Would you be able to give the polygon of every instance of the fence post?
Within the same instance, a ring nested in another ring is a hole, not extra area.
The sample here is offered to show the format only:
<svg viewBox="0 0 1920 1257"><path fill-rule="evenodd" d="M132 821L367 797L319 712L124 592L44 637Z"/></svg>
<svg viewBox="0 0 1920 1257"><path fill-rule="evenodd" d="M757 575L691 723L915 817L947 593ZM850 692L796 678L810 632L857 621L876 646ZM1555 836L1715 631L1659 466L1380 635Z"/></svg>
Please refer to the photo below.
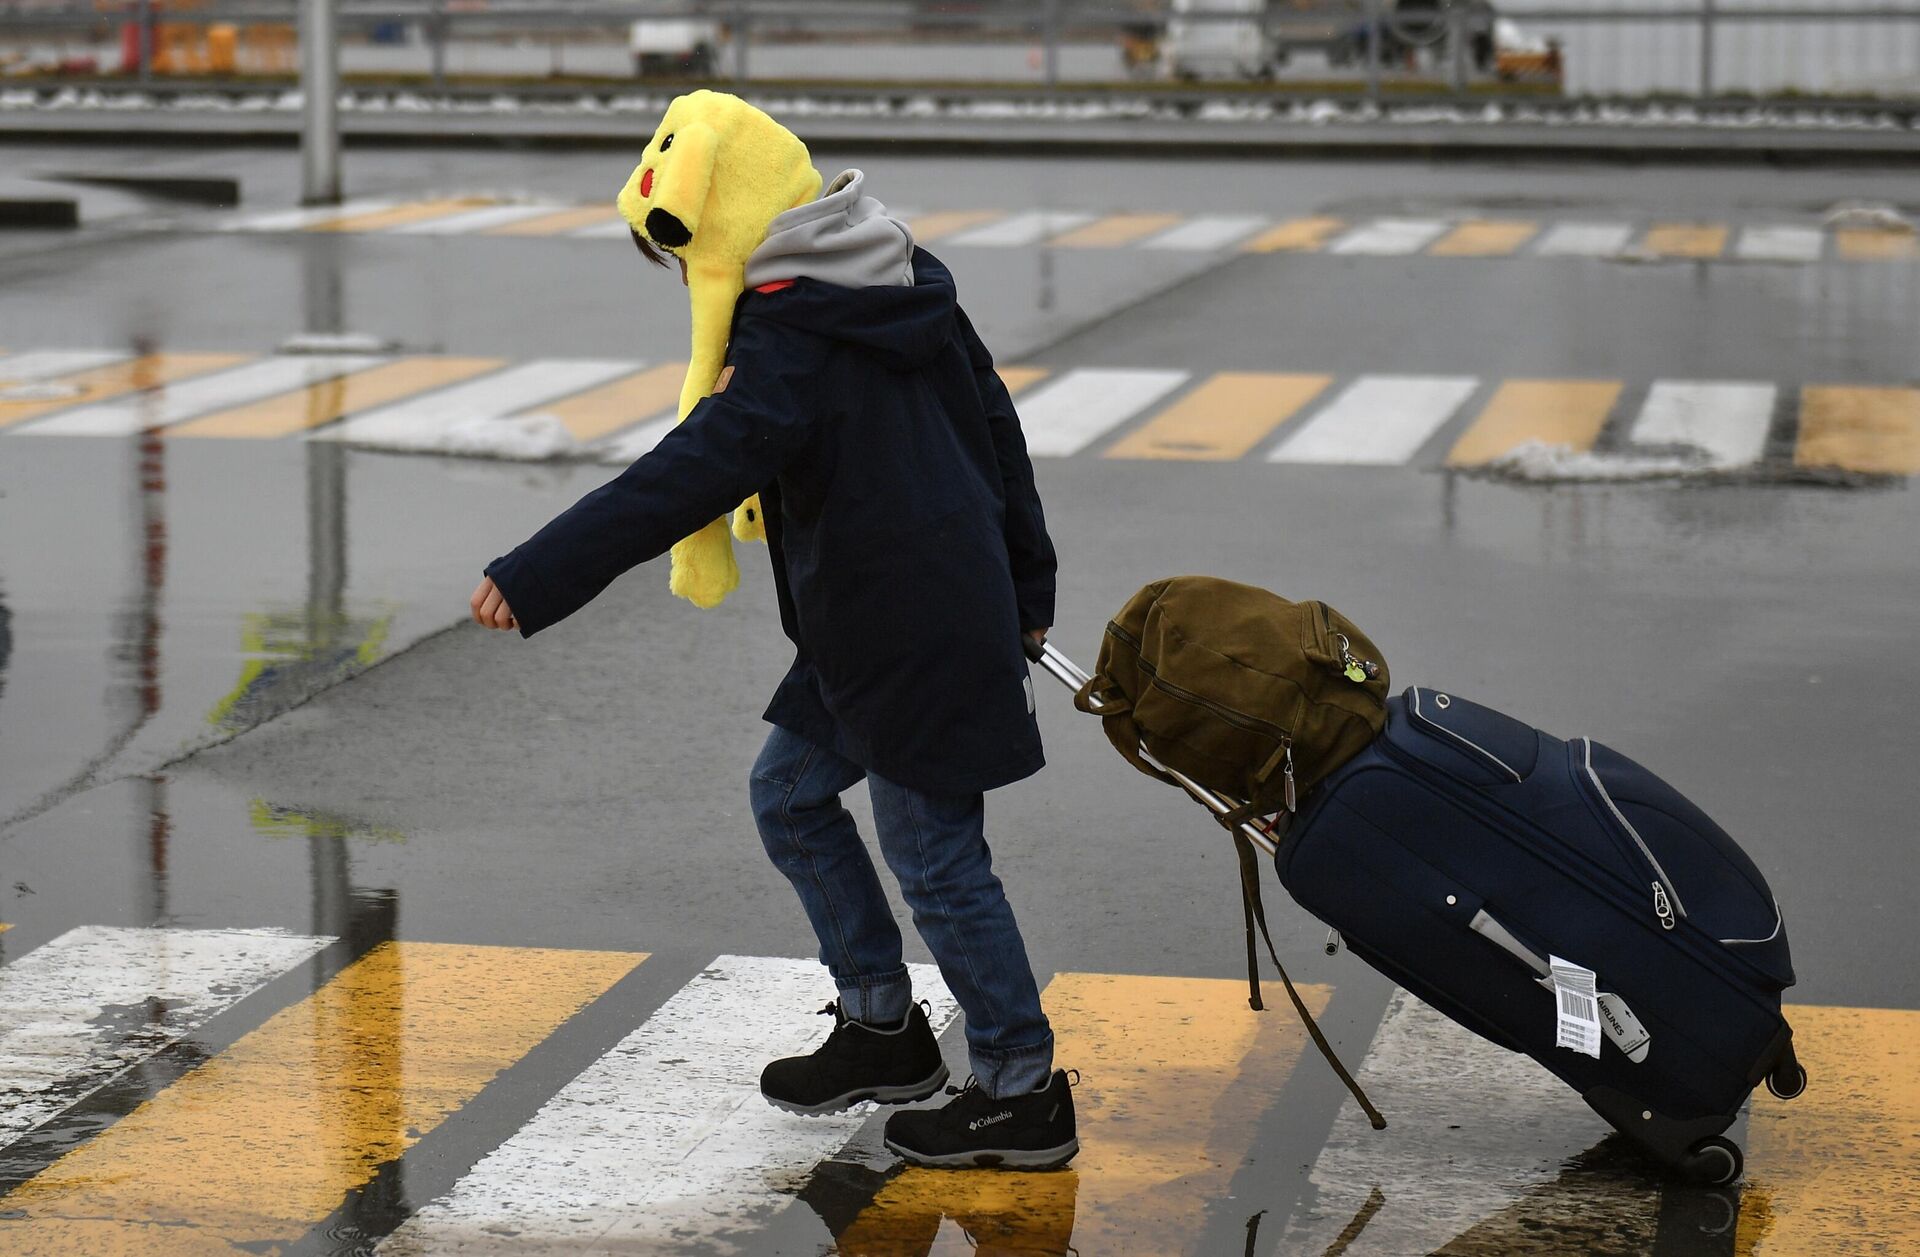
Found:
<svg viewBox="0 0 1920 1257"><path fill-rule="evenodd" d="M1059 81L1060 21L1059 5L1061 0L1046 0L1043 6L1044 72L1044 83L1050 89L1057 88Z"/></svg>
<svg viewBox="0 0 1920 1257"><path fill-rule="evenodd" d="M337 204L341 193L338 117L339 74L335 0L303 0L299 13L302 103L302 204Z"/></svg>
<svg viewBox="0 0 1920 1257"><path fill-rule="evenodd" d="M744 86L748 77L748 58L750 39L750 11L747 0L736 0L733 6L732 35L734 46L734 76L737 83Z"/></svg>
<svg viewBox="0 0 1920 1257"><path fill-rule="evenodd" d="M138 80L143 84L150 82L152 71L154 31L154 12L152 0L139 0L137 11L137 66Z"/></svg>
<svg viewBox="0 0 1920 1257"><path fill-rule="evenodd" d="M1379 0L1364 0L1366 48L1366 85L1368 98L1377 103L1381 95L1381 40Z"/></svg>
<svg viewBox="0 0 1920 1257"><path fill-rule="evenodd" d="M1716 0L1701 0L1700 44L1701 42L1699 97L1711 98L1715 91L1715 68L1714 59Z"/></svg>
<svg viewBox="0 0 1920 1257"><path fill-rule="evenodd" d="M1464 7L1461 3L1449 3L1446 8L1450 87L1455 96L1464 95L1467 85L1467 65L1465 44L1467 36Z"/></svg>

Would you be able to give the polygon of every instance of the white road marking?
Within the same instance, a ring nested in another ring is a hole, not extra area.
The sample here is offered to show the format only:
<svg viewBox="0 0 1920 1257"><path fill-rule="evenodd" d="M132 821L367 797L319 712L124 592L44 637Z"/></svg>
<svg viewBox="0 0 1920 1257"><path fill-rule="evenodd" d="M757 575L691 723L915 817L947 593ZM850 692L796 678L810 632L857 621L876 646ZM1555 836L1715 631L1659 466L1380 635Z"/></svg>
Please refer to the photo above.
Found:
<svg viewBox="0 0 1920 1257"><path fill-rule="evenodd" d="M632 229L625 219L617 217L611 221L595 224L562 234L567 238L611 238L625 240L630 239Z"/></svg>
<svg viewBox="0 0 1920 1257"><path fill-rule="evenodd" d="M1219 215L1202 215L1193 218L1140 242L1140 247L1152 249L1203 251L1225 248L1269 224L1269 219L1259 216Z"/></svg>
<svg viewBox="0 0 1920 1257"><path fill-rule="evenodd" d="M1474 377L1362 376L1294 430L1267 455L1270 462L1387 465L1407 462L1458 410L1479 384Z"/></svg>
<svg viewBox="0 0 1920 1257"><path fill-rule="evenodd" d="M1351 1099L1346 1099L1310 1174L1313 1191L1275 1250L1286 1253L1323 1253L1364 1216L1364 1224L1341 1251L1348 1257L1384 1257L1444 1251L1487 1253L1530 1251L1542 1234L1553 1234L1557 1252L1652 1252L1661 1194L1647 1190L1643 1166L1621 1175L1566 1169L1566 1162L1607 1138L1612 1129L1561 1082L1527 1057L1494 1046L1400 990L1395 995L1356 1077L1391 1123L1385 1131L1374 1132ZM1551 996L1540 992L1540 1017L1550 1026L1554 1015Z"/></svg>
<svg viewBox="0 0 1920 1257"><path fill-rule="evenodd" d="M603 462L631 463L653 450L678 421L674 415L668 414L633 427L606 439L600 446Z"/></svg>
<svg viewBox="0 0 1920 1257"><path fill-rule="evenodd" d="M1437 220L1379 219L1355 229L1336 239L1327 250L1333 254L1391 256L1413 254L1426 247L1451 227L1451 223Z"/></svg>
<svg viewBox="0 0 1920 1257"><path fill-rule="evenodd" d="M1621 223L1561 223L1549 229L1540 240L1535 251L1540 256L1578 256L1609 257L1617 255L1625 248L1633 233L1633 226Z"/></svg>
<svg viewBox="0 0 1920 1257"><path fill-rule="evenodd" d="M1084 213L1037 211L1005 217L989 224L962 232L949 238L945 243L979 247L1019 247L1033 245L1092 221L1094 216Z"/></svg>
<svg viewBox="0 0 1920 1257"><path fill-rule="evenodd" d="M398 449L430 450L437 447L451 425L470 419L497 419L530 410L637 370L640 364L632 360L533 360L412 399L379 407L309 434L306 439L347 441Z"/></svg>
<svg viewBox="0 0 1920 1257"><path fill-rule="evenodd" d="M200 1026L331 943L332 938L296 935L274 930L191 930L93 927L76 928L0 968L0 1148Z"/></svg>
<svg viewBox="0 0 1920 1257"><path fill-rule="evenodd" d="M301 230L314 224L340 218L392 208L400 202L392 197L343 201L339 205L301 208L235 217L213 224L218 230L236 232L272 232Z"/></svg>
<svg viewBox="0 0 1920 1257"><path fill-rule="evenodd" d="M1031 456L1070 456L1148 408L1190 378L1186 371L1088 368L1070 371L1024 393L1016 405Z"/></svg>
<svg viewBox="0 0 1920 1257"><path fill-rule="evenodd" d="M121 351L39 350L0 356L0 389L45 380L49 378L89 370L127 360L133 354Z"/></svg>
<svg viewBox="0 0 1920 1257"><path fill-rule="evenodd" d="M1785 226L1757 226L1744 229L1736 242L1735 253L1738 258L1756 260L1809 262L1820 260L1825 242L1825 233L1813 228Z"/></svg>
<svg viewBox="0 0 1920 1257"><path fill-rule="evenodd" d="M831 1019L810 1014L831 994L830 979L813 960L722 956L617 1045L548 1101L531 1120L475 1166L447 1195L423 1207L377 1248L390 1257L432 1254L530 1254L592 1252L726 1251L792 1200L795 1188L819 1162L839 1150L868 1120L873 1106L821 1117L800 1117L775 1109L758 1092L759 1073L769 1059L813 1051L832 1029ZM936 1034L955 1018L958 1008L931 965L911 965L917 996L929 1000Z"/></svg>
<svg viewBox="0 0 1920 1257"><path fill-rule="evenodd" d="M348 373L381 364L387 359L370 355L291 355L266 357L234 367L103 402L71 408L16 429L23 435L56 436L120 436L165 426L216 410L242 405L316 384Z"/></svg>
<svg viewBox="0 0 1920 1257"><path fill-rule="evenodd" d="M386 234L401 235L450 235L476 232L564 210L566 206L555 204L515 204L482 207L390 228Z"/></svg>
<svg viewBox="0 0 1920 1257"><path fill-rule="evenodd" d="M1663 381L1654 384L1631 430L1628 441L1642 445L1686 445L1700 450L1709 469L1737 468L1757 461L1764 448L1774 410L1776 386L1764 383Z"/></svg>

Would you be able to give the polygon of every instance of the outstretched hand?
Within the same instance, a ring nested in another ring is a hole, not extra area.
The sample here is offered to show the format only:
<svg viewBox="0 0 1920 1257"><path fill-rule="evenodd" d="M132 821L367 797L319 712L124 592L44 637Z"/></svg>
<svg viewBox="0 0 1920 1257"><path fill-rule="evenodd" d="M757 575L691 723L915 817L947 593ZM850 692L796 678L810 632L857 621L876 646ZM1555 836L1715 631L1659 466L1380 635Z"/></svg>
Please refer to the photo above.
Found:
<svg viewBox="0 0 1920 1257"><path fill-rule="evenodd" d="M505 599L504 595L495 584L491 577L484 577L470 598L470 613L474 622L486 628L502 630L518 629L518 623Z"/></svg>

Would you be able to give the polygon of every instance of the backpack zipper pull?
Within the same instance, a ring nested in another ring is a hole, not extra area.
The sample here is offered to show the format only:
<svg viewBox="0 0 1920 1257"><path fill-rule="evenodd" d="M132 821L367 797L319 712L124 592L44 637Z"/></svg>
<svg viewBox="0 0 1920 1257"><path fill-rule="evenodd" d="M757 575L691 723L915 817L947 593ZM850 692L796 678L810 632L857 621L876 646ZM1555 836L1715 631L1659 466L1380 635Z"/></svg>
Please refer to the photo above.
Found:
<svg viewBox="0 0 1920 1257"><path fill-rule="evenodd" d="M1296 789L1293 758L1291 752L1291 739L1285 745L1285 758L1283 770L1286 808L1289 814L1296 813Z"/></svg>
<svg viewBox="0 0 1920 1257"><path fill-rule="evenodd" d="M1664 886L1656 880L1652 885L1654 901L1654 909L1663 929L1668 930L1675 928L1676 920L1670 901Z"/></svg>

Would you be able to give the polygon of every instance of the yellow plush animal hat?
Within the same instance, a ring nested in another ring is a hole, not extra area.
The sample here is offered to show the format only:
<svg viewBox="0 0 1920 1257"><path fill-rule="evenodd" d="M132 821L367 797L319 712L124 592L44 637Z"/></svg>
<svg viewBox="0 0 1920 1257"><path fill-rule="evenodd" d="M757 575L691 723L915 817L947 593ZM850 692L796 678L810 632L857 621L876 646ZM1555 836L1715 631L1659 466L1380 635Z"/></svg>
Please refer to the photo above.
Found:
<svg viewBox="0 0 1920 1257"><path fill-rule="evenodd" d="M802 142L764 112L731 95L701 89L675 99L616 202L629 226L685 263L692 315L691 357L678 402L681 420L712 390L724 363L734 306L744 289L745 265L778 214L817 199L823 182ZM703 608L717 606L739 583L739 573L724 517L671 548L671 591ZM744 541L765 538L757 497L735 511L733 532Z"/></svg>

